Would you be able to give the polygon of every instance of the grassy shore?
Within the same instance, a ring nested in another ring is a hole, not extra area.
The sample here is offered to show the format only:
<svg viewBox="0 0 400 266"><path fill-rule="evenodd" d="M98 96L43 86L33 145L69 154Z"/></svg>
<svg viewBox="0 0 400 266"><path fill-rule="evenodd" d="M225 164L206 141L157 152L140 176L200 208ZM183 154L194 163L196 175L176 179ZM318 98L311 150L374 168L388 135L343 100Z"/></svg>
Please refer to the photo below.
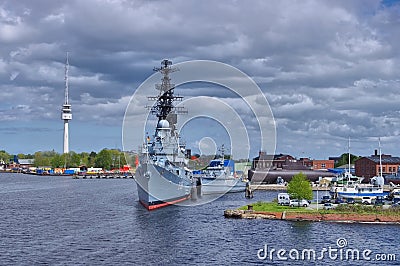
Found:
<svg viewBox="0 0 400 266"><path fill-rule="evenodd" d="M300 207L296 207L282 206L274 202L259 202L261 201L254 203L250 204L253 206L253 210L256 211L275 212L282 212L286 211L299 212L313 212L313 209L309 208ZM248 205L246 205L241 207L240 206L239 210L248 210Z"/></svg>
<svg viewBox="0 0 400 266"><path fill-rule="evenodd" d="M329 214L378 214L392 216L400 216L400 208L389 208L385 209L381 206L363 205L356 204L352 205L347 204L345 205L339 205L332 209L326 210L322 208L318 210L310 207L305 208L303 207L296 207L282 206L274 202L257 202L251 204L254 211L271 212L292 212ZM239 210L248 210L248 204L239 208Z"/></svg>

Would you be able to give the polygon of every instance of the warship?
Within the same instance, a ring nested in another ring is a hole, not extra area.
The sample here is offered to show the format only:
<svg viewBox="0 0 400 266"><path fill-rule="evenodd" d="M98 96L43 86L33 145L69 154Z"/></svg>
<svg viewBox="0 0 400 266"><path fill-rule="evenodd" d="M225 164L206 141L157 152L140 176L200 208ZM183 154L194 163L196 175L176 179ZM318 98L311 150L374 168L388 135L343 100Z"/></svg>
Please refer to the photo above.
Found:
<svg viewBox="0 0 400 266"><path fill-rule="evenodd" d="M156 84L155 87L159 92L158 96L148 97L149 100L155 102L155 104L147 107L152 115L156 116L157 122L154 134L146 136L139 155L139 164L135 175L138 191L139 200L142 205L149 210L153 210L173 204L177 204L190 198L193 182L192 173L187 167L188 159L186 158L187 152L184 143L180 143L180 138L176 128L178 114L183 114L187 113L184 107L174 107L174 101L182 101L183 97L174 95L174 91L175 85L171 83L170 73L177 71L177 68L172 67L172 62L168 60L162 60L161 67L153 69L162 74L161 84Z"/></svg>

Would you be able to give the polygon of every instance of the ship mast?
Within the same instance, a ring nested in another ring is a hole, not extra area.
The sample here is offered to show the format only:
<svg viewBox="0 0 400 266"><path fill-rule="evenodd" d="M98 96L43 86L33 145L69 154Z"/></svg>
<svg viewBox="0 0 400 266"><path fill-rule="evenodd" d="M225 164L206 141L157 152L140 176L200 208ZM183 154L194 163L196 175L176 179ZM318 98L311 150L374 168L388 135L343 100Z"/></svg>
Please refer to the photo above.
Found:
<svg viewBox="0 0 400 266"><path fill-rule="evenodd" d="M378 140L379 142L379 155L380 171L380 177L384 176L382 174L382 158L381 145L380 136Z"/></svg>
<svg viewBox="0 0 400 266"><path fill-rule="evenodd" d="M187 110L183 107L175 107L173 103L175 101L182 101L183 97L174 95L175 84L172 84L169 74L179 70L178 68L172 67L172 62L166 59L161 62L161 67L155 67L153 71L160 72L162 75L161 84L156 84L156 89L159 90L159 95L155 97L153 96L147 98L152 101L156 101L155 105L149 108L151 113L157 117L158 121L163 120L168 120L171 126L172 130L175 130L175 125L177 122L177 114L187 114Z"/></svg>
<svg viewBox="0 0 400 266"><path fill-rule="evenodd" d="M350 138L349 136L348 143L348 160L349 166L348 171L349 169L349 175L351 172L351 161L350 146Z"/></svg>
<svg viewBox="0 0 400 266"><path fill-rule="evenodd" d="M225 155L224 144L222 144L221 147L220 151L221 149L221 161L223 167L224 165L224 159Z"/></svg>

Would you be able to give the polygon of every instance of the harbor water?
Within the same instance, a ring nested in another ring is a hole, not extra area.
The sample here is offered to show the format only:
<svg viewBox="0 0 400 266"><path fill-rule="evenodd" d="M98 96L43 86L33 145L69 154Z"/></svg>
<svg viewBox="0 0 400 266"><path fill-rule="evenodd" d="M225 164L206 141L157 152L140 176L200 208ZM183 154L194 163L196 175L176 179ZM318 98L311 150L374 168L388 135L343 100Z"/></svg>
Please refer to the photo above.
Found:
<svg viewBox="0 0 400 266"><path fill-rule="evenodd" d="M0 229L0 265L191 265L252 265L256 264L285 265L400 265L400 251L399 225L369 224L348 224L317 222L294 222L274 220L250 220L226 219L223 215L225 209L234 208L253 202L275 199L278 191L255 191L252 201L246 200L243 193L235 193L227 194L210 203L190 207L172 206L149 212L138 203L136 184L133 179L73 179L69 177L39 176L8 174L0 174L0 208L1 212ZM304 250L315 250L316 258L301 255ZM360 252L360 258L345 256L348 250ZM278 250L285 250L279 256L277 254Z"/></svg>

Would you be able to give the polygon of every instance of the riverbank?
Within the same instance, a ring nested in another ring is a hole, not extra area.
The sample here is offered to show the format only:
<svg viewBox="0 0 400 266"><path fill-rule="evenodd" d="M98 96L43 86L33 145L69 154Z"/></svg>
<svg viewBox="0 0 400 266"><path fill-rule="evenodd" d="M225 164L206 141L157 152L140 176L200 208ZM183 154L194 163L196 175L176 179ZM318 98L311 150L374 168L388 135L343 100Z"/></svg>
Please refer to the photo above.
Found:
<svg viewBox="0 0 400 266"><path fill-rule="evenodd" d="M271 184L251 184L251 189L254 190L261 190L280 191L287 191L287 186L283 185ZM312 190L315 191L329 191L330 189L330 187L326 186L312 186ZM384 190L385 192L389 192L391 189L390 185L384 185Z"/></svg>
<svg viewBox="0 0 400 266"><path fill-rule="evenodd" d="M251 189L254 190L261 190L280 191L285 191L287 190L287 186L283 185L271 184L251 184ZM318 186L313 186L312 189L314 191L329 191L330 188L325 186L326 187Z"/></svg>
<svg viewBox="0 0 400 266"><path fill-rule="evenodd" d="M293 208L284 206L280 206L275 203L257 203L255 209L253 205L248 205L236 210L225 210L224 215L226 218L247 219L267 219L293 221L329 222L352 223L372 223L395 224L400 224L400 210L396 209L391 209L377 208L372 206L350 207L344 207L337 210L315 210L311 208Z"/></svg>

